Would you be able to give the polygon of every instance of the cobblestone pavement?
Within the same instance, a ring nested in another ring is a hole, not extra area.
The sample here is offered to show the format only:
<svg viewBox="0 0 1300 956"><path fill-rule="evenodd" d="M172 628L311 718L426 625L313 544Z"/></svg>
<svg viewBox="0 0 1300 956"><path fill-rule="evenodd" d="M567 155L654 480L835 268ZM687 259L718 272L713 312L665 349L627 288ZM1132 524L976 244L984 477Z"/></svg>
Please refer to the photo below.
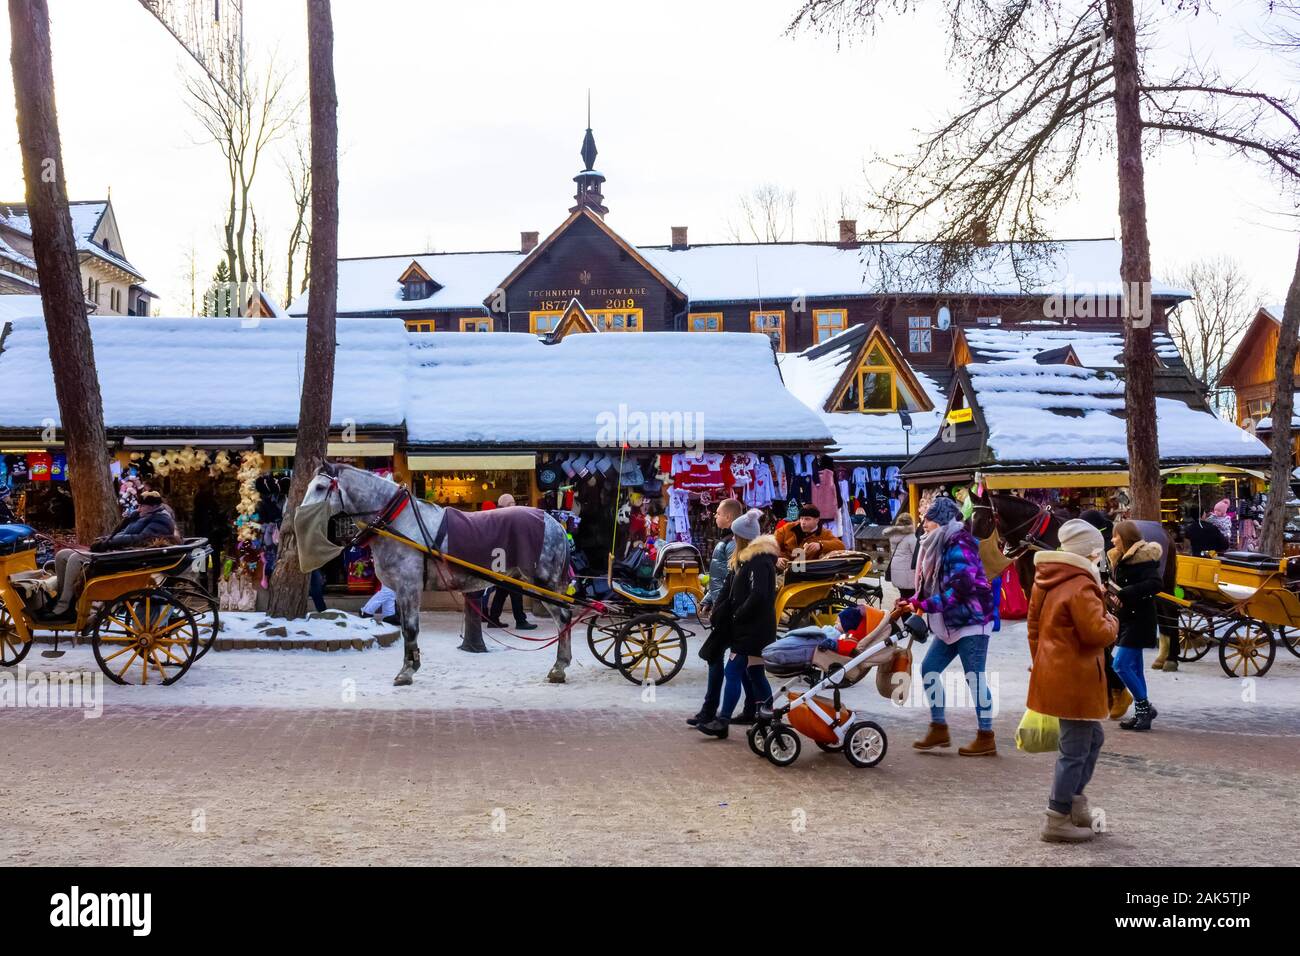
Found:
<svg viewBox="0 0 1300 956"><path fill-rule="evenodd" d="M925 726L924 711L899 711L885 721L891 746L881 766L861 771L808 745L794 767L780 770L750 754L741 735L714 742L686 728L679 713L529 710L329 710L209 707L117 707L93 721L69 710L0 711L0 752L7 772L0 794L0 862L35 864L727 863L990 864L1295 864L1300 853L1300 708L1178 715L1144 736L1107 726L1107 743L1090 791L1093 806L1105 810L1110 832L1082 847L1049 846L1036 840L1053 759L1014 751L1014 717L998 717L1000 757L977 759L914 753L909 744ZM972 731L970 713L951 718L958 743Z"/></svg>

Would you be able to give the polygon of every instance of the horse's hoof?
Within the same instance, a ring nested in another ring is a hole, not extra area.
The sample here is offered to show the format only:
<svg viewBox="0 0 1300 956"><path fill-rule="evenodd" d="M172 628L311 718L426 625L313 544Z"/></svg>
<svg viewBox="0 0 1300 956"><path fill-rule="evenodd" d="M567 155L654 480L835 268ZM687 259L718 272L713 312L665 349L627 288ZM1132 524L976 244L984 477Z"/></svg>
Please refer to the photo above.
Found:
<svg viewBox="0 0 1300 956"><path fill-rule="evenodd" d="M394 686L410 686L413 682L413 673L405 669L394 678Z"/></svg>
<svg viewBox="0 0 1300 956"><path fill-rule="evenodd" d="M552 668L547 677L548 683L561 684L566 682L566 677L564 669Z"/></svg>

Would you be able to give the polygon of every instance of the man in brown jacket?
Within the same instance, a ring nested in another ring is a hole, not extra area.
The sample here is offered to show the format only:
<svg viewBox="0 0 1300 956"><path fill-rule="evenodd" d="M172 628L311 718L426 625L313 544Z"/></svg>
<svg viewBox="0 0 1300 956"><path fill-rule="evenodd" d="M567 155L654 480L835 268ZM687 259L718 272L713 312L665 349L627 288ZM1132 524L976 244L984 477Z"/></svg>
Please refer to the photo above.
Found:
<svg viewBox="0 0 1300 956"><path fill-rule="evenodd" d="M1116 639L1118 622L1106 609L1097 565L1106 545L1099 531L1086 522L1076 519L1066 522L1059 530L1060 550L1036 553L1034 586L1028 612L1028 634L1032 663L1027 702L1028 709L1060 719L1059 751L1042 839L1048 842L1082 842L1093 838L1092 815L1083 792L1092 775L1104 738L1101 722L1109 711L1104 664L1104 649Z"/></svg>
<svg viewBox="0 0 1300 956"><path fill-rule="evenodd" d="M778 567L783 570L793 561L799 558L806 560L817 560L832 552L844 550L844 543L821 525L820 511L815 505L807 504L800 508L798 521L784 526L775 533L780 552Z"/></svg>

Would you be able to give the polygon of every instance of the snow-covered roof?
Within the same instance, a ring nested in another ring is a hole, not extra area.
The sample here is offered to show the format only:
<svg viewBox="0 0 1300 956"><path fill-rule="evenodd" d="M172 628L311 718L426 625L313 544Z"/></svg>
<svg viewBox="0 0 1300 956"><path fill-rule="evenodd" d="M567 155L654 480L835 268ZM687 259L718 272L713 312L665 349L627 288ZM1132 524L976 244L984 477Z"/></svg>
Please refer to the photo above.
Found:
<svg viewBox="0 0 1300 956"><path fill-rule="evenodd" d="M1120 464L1128 460L1125 419L1120 415L1125 407L1123 380L1111 372L1065 365L1041 365L1030 362L972 364L964 367L975 393L972 397L987 424L986 447L997 464L1019 464L1048 460L1057 464L1097 465ZM1254 436L1205 410L1194 409L1177 399L1156 398L1160 460L1183 461L1268 457L1268 448Z"/></svg>
<svg viewBox="0 0 1300 956"><path fill-rule="evenodd" d="M831 453L835 459L903 459L919 450L939 429L946 399L937 382L928 375L912 370L932 406L931 411L909 410L913 426L910 436L903 430L900 416L896 413L828 412L825 407L848 364L858 353L862 329L851 326L825 342L798 353L786 353L779 356L781 373L788 390L819 417L830 431L838 450ZM843 340L843 346L835 348L834 343Z"/></svg>
<svg viewBox="0 0 1300 956"><path fill-rule="evenodd" d="M900 288L899 276L909 276L916 268L908 257L922 248L911 244L870 244L848 249L832 243L748 243L692 246L682 249L650 245L633 248L697 304L767 298L863 296L898 291L919 294L1118 296L1120 243L1109 240L1068 240L1036 247L1042 255L1023 255L1024 248L994 243L984 253L985 260L963 277L940 289L909 277ZM473 252L393 256L339 260L338 312L344 314L481 308L484 301L526 256L519 252ZM398 279L414 259L442 288L427 299L404 301ZM1185 290L1158 284L1152 289L1155 296L1187 297ZM304 292L289 305L290 315L305 315L308 300Z"/></svg>
<svg viewBox="0 0 1300 956"><path fill-rule="evenodd" d="M1030 362L1037 354L1069 346L1073 348L1081 363L1088 368L1119 368L1123 366L1123 332L1088 331L1072 328L1034 326L1030 328L989 328L976 326L963 328L961 332L977 362ZM1182 360L1177 347L1167 332L1153 332L1154 345L1157 356L1169 363L1182 365Z"/></svg>
<svg viewBox="0 0 1300 956"><path fill-rule="evenodd" d="M71 201L68 206L78 250L95 255L130 273L138 278L144 279L139 272L119 251L107 249L93 238L109 206L109 201L99 201ZM7 226L31 237L31 224L26 205L17 203L0 203L0 218Z"/></svg>
<svg viewBox="0 0 1300 956"><path fill-rule="evenodd" d="M552 345L526 333L469 334L448 332L414 334L407 434L411 444L512 444L533 447L598 444L604 426L625 419L632 439L638 421L682 422L701 431L686 438L711 446L753 443L757 445L828 443L832 437L820 418L783 389L768 339L761 334L693 335L686 333L593 333L569 335Z"/></svg>
<svg viewBox="0 0 1300 956"><path fill-rule="evenodd" d="M160 318L93 316L90 321L106 422L108 428L294 428L298 420L305 320L251 322L235 318ZM387 323L339 321L333 411L335 424L400 426L405 412L405 379L403 368L407 342L406 330ZM40 428L46 419L59 420L43 318L15 318L0 355L0 377L5 399L0 404L0 428Z"/></svg>
<svg viewBox="0 0 1300 956"><path fill-rule="evenodd" d="M338 260L338 313L342 315L383 312L425 311L432 309L468 309L470 314L480 314L484 301L525 257L520 252L472 252L468 253L441 253ZM402 298L403 290L398 280L413 261L417 262L441 288L427 299L407 300ZM304 291L291 302L287 310L290 315L301 316L307 313L308 292Z"/></svg>

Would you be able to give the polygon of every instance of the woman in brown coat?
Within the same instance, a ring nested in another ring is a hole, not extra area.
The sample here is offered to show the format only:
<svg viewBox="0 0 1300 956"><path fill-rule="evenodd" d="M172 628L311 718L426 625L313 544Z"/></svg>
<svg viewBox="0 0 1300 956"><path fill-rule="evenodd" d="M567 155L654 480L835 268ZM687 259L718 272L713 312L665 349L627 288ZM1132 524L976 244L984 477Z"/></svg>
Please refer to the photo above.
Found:
<svg viewBox="0 0 1300 956"><path fill-rule="evenodd" d="M1092 775L1104 738L1101 721L1107 717L1109 709L1104 663L1105 648L1115 640L1119 623L1106 610L1097 564L1106 545L1099 531L1086 522L1076 519L1066 522L1059 531L1060 551L1040 551L1035 557L1035 579L1028 615L1028 633L1032 662L1027 705L1033 711L1060 719L1059 750L1042 838L1046 842L1082 842L1092 838L1092 816L1083 792Z"/></svg>

